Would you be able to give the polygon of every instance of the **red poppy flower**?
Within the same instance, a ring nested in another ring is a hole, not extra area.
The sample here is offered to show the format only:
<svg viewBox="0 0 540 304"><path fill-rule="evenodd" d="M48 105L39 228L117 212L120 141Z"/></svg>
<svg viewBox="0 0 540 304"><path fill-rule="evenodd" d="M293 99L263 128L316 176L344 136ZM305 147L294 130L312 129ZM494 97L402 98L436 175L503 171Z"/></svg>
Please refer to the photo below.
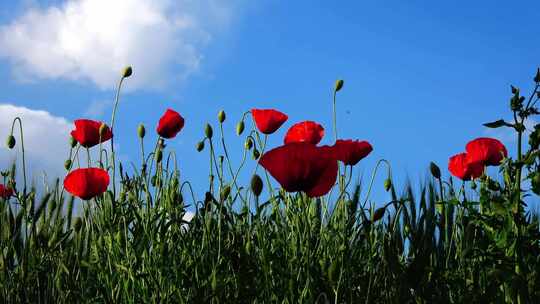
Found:
<svg viewBox="0 0 540 304"><path fill-rule="evenodd" d="M100 128L103 123L99 121L97 121L86 119L79 119L74 121L75 126L75 130L71 130L71 136L82 146L88 148L92 147L100 143L100 136L99 132ZM105 125L105 131L101 138L101 142L104 142L112 138L113 134L109 127Z"/></svg>
<svg viewBox="0 0 540 304"><path fill-rule="evenodd" d="M265 134L271 134L281 127L281 126L289 117L285 114L276 110L270 109L252 109L251 112L252 116L259 131Z"/></svg>
<svg viewBox="0 0 540 304"><path fill-rule="evenodd" d="M171 109L167 109L166 111L160 119L157 128L157 132L161 137L169 139L175 137L179 131L180 132L184 125L184 118L177 112Z"/></svg>
<svg viewBox="0 0 540 304"><path fill-rule="evenodd" d="M0 198L7 199L13 196L13 191L12 189L1 184L0 185Z"/></svg>
<svg viewBox="0 0 540 304"><path fill-rule="evenodd" d="M259 162L280 184L286 191L290 192L303 191L310 197L314 197L321 196L329 192L336 180L337 176L337 160L333 157L332 152L328 147L319 147L306 143L291 143L274 149L267 152L262 156Z"/></svg>
<svg viewBox="0 0 540 304"><path fill-rule="evenodd" d="M106 170L98 168L83 168L81 169L77 169L67 175L64 180L64 186L67 191L73 195L85 200L89 200L98 195L106 191L109 184L109 176Z"/></svg>
<svg viewBox="0 0 540 304"><path fill-rule="evenodd" d="M346 165L354 166L362 159L366 157L373 149L371 145L366 141L341 140L337 140L333 147L332 146L336 158L341 161Z"/></svg>
<svg viewBox="0 0 540 304"><path fill-rule="evenodd" d="M461 153L450 157L448 167L449 171L455 176L463 180L469 180L472 178L476 178L481 176L483 172L484 168L483 162L479 161L473 161L467 153Z"/></svg>
<svg viewBox="0 0 540 304"><path fill-rule="evenodd" d="M315 145L320 142L324 135L324 128L319 124L315 122L311 121L305 121L298 123L294 124L287 132L284 139L284 143L287 144L294 142L305 142L310 143Z"/></svg>
<svg viewBox="0 0 540 304"><path fill-rule="evenodd" d="M507 157L507 151L505 147L499 140L491 138L478 138L469 142L466 146L466 150L469 157L472 161L479 161L483 162L487 166L499 166L503 158Z"/></svg>

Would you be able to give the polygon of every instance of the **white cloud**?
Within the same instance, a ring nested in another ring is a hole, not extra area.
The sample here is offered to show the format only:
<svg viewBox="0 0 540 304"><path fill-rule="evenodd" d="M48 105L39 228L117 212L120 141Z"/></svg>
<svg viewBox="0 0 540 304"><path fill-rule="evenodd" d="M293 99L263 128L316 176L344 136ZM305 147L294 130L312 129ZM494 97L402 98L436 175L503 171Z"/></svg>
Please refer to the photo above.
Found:
<svg viewBox="0 0 540 304"><path fill-rule="evenodd" d="M87 108L84 114L84 117L87 117L91 119L98 119L102 117L109 106L112 106L112 102L107 100L97 100L92 102L91 102Z"/></svg>
<svg viewBox="0 0 540 304"><path fill-rule="evenodd" d="M21 80L30 81L41 79L61 79L90 81L102 89L113 88L123 67L127 65L133 65L134 73L127 85L129 89L142 88L159 88L171 82L181 80L198 70L203 56L202 49L211 40L213 33L224 28L230 23L235 1L200 0L69 0L62 4L45 8L30 8L21 16L6 25L0 26L0 56L8 59L12 63L14 75Z"/></svg>
<svg viewBox="0 0 540 304"><path fill-rule="evenodd" d="M9 150L5 145L5 140L10 133L13 119L17 117L21 117L23 127L25 154L29 175L34 176L34 182L41 182L42 172L46 172L49 181L56 177L62 176L65 172L63 168L64 161L69 157L69 137L70 132L73 128L72 123L61 117L56 117L45 111L40 111L12 105L8 104L0 104L0 139L2 139L2 144L0 147L0 170L4 170L10 167L13 162L16 161L18 172L22 169L22 161L20 133L18 122L15 126L14 133L17 142L16 146L13 150Z"/></svg>

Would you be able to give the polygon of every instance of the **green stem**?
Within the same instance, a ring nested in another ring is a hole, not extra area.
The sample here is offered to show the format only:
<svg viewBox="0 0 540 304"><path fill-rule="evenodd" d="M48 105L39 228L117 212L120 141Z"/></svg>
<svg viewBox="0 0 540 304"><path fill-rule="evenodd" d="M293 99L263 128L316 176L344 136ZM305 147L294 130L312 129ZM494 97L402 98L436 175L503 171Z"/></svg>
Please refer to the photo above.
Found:
<svg viewBox="0 0 540 304"><path fill-rule="evenodd" d="M121 87L124 79L126 78L123 74L118 84L117 89L115 95L115 101L112 114L111 123L111 133L113 133L113 136L111 138L111 148L112 170L113 172L112 177L113 193L113 197L116 197L115 173L116 165L115 161L114 144L114 135L113 130L115 121L116 111L118 106Z"/></svg>
<svg viewBox="0 0 540 304"><path fill-rule="evenodd" d="M11 135L13 134L15 123L17 120L19 123L20 133L21 143L23 170L23 175L24 185L23 194L26 194L27 185L26 170L25 153L23 132L22 121L20 117L16 117L13 121L11 131Z"/></svg>

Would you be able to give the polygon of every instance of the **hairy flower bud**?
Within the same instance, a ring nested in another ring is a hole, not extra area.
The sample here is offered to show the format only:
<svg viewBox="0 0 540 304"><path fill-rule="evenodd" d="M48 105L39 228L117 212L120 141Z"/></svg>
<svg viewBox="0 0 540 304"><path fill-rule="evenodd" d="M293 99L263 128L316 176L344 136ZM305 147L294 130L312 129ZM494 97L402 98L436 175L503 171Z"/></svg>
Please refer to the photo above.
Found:
<svg viewBox="0 0 540 304"><path fill-rule="evenodd" d="M196 148L197 151L200 152L204 149L204 141L201 141L197 143Z"/></svg>
<svg viewBox="0 0 540 304"><path fill-rule="evenodd" d="M259 159L260 155L260 152L255 148L254 150L253 148L252 157L255 160Z"/></svg>
<svg viewBox="0 0 540 304"><path fill-rule="evenodd" d="M439 167L433 162L430 163L430 168L431 174L432 174L434 178L439 179L441 178L441 172Z"/></svg>
<svg viewBox="0 0 540 304"><path fill-rule="evenodd" d="M246 150L250 150L253 146L253 141L252 139L248 137L245 142L245 146L244 144Z"/></svg>
<svg viewBox="0 0 540 304"><path fill-rule="evenodd" d="M535 74L534 80L536 83L540 83L540 68L538 68L537 71L536 76Z"/></svg>
<svg viewBox="0 0 540 304"><path fill-rule="evenodd" d="M122 74L123 78L127 78L131 76L133 72L132 67L130 66L128 66L123 69Z"/></svg>
<svg viewBox="0 0 540 304"><path fill-rule="evenodd" d="M145 127L142 123L140 124L139 125L137 131L139 138L141 138L141 139L145 137Z"/></svg>
<svg viewBox="0 0 540 304"><path fill-rule="evenodd" d="M384 188L386 192L387 190L387 192L391 189L392 183L391 179L389 178L387 178L384 183Z"/></svg>
<svg viewBox="0 0 540 304"><path fill-rule="evenodd" d="M386 209L385 207L381 207L381 208L376 209L374 213L373 212L372 222L375 222L379 220L384 216Z"/></svg>
<svg viewBox="0 0 540 304"><path fill-rule="evenodd" d="M9 149L13 149L15 145L16 141L14 136L12 135L8 136L8 137L6 141L6 144Z"/></svg>
<svg viewBox="0 0 540 304"><path fill-rule="evenodd" d="M210 124L206 124L205 129L205 136L210 139L212 138L213 134L213 130Z"/></svg>
<svg viewBox="0 0 540 304"><path fill-rule="evenodd" d="M260 196L261 193L263 188L263 182L261 178L256 174L252 176L251 183L250 182L251 189L254 194L256 197Z"/></svg>
<svg viewBox="0 0 540 304"><path fill-rule="evenodd" d="M71 159L67 159L64 164L65 169L68 171L71 169L72 162Z"/></svg>
<svg viewBox="0 0 540 304"><path fill-rule="evenodd" d="M72 148L76 147L77 143L78 143L76 139L74 137L70 137L69 142L71 148Z"/></svg>
<svg viewBox="0 0 540 304"><path fill-rule="evenodd" d="M99 135L102 139L103 138L107 130L107 125L104 123L102 123L99 128Z"/></svg>
<svg viewBox="0 0 540 304"><path fill-rule="evenodd" d="M335 89L334 87L335 92L337 92L341 90L343 86L344 82L344 81L340 79L339 81L338 79L335 83Z"/></svg>
<svg viewBox="0 0 540 304"><path fill-rule="evenodd" d="M241 135L243 133L245 126L244 122L243 121L243 120L239 122L236 127L236 131L237 135Z"/></svg>
<svg viewBox="0 0 540 304"><path fill-rule="evenodd" d="M226 115L224 111L222 110L218 112L218 119L219 123L223 123L225 121L226 117Z"/></svg>

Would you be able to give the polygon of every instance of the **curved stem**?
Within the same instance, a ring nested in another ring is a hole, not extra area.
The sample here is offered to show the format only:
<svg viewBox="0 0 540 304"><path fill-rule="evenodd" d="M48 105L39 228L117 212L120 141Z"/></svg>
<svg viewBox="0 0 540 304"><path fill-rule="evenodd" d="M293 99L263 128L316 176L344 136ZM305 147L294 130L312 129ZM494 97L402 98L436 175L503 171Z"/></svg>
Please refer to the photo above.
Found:
<svg viewBox="0 0 540 304"><path fill-rule="evenodd" d="M25 152L24 143L23 129L22 125L22 121L20 117L16 117L12 122L11 135L13 134L15 123L17 120L19 123L20 132L21 146L22 153L23 171L23 177L24 183L23 194L26 194L27 183L26 172Z"/></svg>
<svg viewBox="0 0 540 304"><path fill-rule="evenodd" d="M372 176L368 189L367 193L366 198L362 207L363 208L364 208L368 201L376 174L380 165L380 164L384 162L388 167L388 173L390 177L391 172L391 168L390 164L387 160L383 159L382 159L378 161L374 170Z"/></svg>
<svg viewBox="0 0 540 304"><path fill-rule="evenodd" d="M115 161L114 144L114 135L113 131L116 113L117 108L118 106L121 87L124 79L126 78L123 74L118 84L117 89L115 95L115 101L112 114L111 123L111 133L113 133L113 136L111 138L111 149L112 169L113 173L112 175L113 193L113 197L116 197L115 173L116 165Z"/></svg>

